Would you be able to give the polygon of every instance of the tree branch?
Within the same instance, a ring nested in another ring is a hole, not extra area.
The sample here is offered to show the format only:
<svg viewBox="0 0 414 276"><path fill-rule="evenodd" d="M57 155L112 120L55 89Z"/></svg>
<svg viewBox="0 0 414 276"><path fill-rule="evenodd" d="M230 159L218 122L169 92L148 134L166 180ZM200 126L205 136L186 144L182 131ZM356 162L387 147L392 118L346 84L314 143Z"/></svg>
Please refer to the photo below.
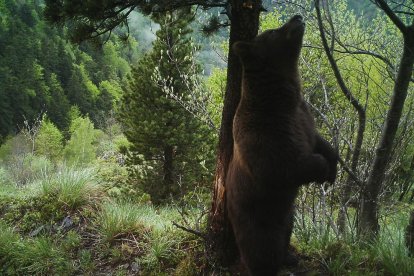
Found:
<svg viewBox="0 0 414 276"><path fill-rule="evenodd" d="M196 231L196 230L185 227L176 223L177 222L172 222L173 225L178 228L184 231L188 232L197 236L203 239L206 239L207 238L205 233L199 232L201 231Z"/></svg>
<svg viewBox="0 0 414 276"><path fill-rule="evenodd" d="M381 8L388 17L397 27L404 35L407 31L407 28L403 22L401 20L396 14L384 0L371 0L380 8Z"/></svg>
<svg viewBox="0 0 414 276"><path fill-rule="evenodd" d="M315 0L315 9L316 7L318 25L320 32L322 43L327 56L331 66L333 70L339 86L346 97L354 107L357 111L357 112L365 115L365 111L363 107L359 102L352 94L349 90L344 81L334 58L329 48L322 21L320 6L320 0Z"/></svg>

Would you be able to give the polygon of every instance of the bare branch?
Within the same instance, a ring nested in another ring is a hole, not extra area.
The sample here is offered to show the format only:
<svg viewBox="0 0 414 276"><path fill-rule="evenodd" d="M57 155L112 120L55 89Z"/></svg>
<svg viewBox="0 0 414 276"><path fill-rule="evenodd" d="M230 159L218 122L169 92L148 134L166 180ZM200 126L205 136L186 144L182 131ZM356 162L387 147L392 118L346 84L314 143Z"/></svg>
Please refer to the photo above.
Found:
<svg viewBox="0 0 414 276"><path fill-rule="evenodd" d="M356 98L352 94L346 85L342 77L338 67L334 58L329 48L322 21L320 7L320 0L315 0L315 6L317 14L317 19L321 37L322 43L329 61L331 66L333 70L339 86L346 97L354 107L358 113L363 115L365 118L365 110Z"/></svg>
<svg viewBox="0 0 414 276"><path fill-rule="evenodd" d="M177 222L172 222L173 225L178 228L184 231L188 232L197 236L203 239L207 239L206 234L196 230L185 227L176 223Z"/></svg>
<svg viewBox="0 0 414 276"><path fill-rule="evenodd" d="M381 8L388 17L397 27L404 35L407 31L407 27L396 14L386 2L387 1L381 0L371 0L380 8Z"/></svg>

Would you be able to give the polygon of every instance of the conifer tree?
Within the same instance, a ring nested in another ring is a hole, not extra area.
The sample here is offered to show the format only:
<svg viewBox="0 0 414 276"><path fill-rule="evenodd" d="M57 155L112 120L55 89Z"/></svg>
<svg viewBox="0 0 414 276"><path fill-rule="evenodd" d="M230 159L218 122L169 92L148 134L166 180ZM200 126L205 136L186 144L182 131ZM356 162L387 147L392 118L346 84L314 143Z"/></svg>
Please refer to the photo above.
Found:
<svg viewBox="0 0 414 276"><path fill-rule="evenodd" d="M169 97L167 93L172 93L184 100L189 97L190 90L194 88L192 83L183 81L185 75L201 72L199 68L194 69L194 62L192 54L192 43L189 37L190 31L188 27L192 14L187 9L167 13L154 19L161 25L161 29L156 33L157 38L153 45L153 50L142 58L134 69L128 86L123 95L120 119L125 126L125 134L131 143L129 164L133 165L146 163L155 168L146 172L144 179L144 189L151 194L153 201L158 202L166 200L172 195L177 195L180 191L179 187L184 188L189 188L197 182L203 181L209 170L205 170L203 162L207 160L212 165L213 156L211 150L212 141L207 128L177 102ZM133 175L138 175L136 170Z"/></svg>

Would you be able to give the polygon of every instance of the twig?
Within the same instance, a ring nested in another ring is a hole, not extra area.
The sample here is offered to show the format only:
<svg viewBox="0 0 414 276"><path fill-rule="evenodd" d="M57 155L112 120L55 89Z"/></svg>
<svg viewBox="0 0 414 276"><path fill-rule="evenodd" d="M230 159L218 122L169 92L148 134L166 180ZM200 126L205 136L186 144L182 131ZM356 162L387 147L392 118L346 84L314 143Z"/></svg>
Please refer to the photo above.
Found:
<svg viewBox="0 0 414 276"><path fill-rule="evenodd" d="M197 231L193 229L188 228L178 224L177 223L173 221L172 224L176 227L184 231L188 232L197 236L205 240L207 239L206 234L199 231Z"/></svg>
<svg viewBox="0 0 414 276"><path fill-rule="evenodd" d="M364 182L359 179L358 176L356 176L346 164L344 160L341 158L339 158L339 162L344 170L345 170L352 179L354 181L359 185L357 186L364 187Z"/></svg>

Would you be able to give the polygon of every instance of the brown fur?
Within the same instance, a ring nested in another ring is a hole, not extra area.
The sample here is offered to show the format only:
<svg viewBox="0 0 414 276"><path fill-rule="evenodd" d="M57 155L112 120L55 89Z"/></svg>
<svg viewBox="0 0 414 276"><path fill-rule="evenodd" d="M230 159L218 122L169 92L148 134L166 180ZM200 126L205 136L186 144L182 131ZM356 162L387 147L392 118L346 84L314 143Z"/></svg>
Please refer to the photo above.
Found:
<svg viewBox="0 0 414 276"><path fill-rule="evenodd" d="M304 24L300 16L295 16L279 29L267 31L258 36L251 42L239 42L234 45L234 51L240 56L243 66L242 96L233 123L234 148L226 179L227 209L242 259L248 270L250 275L276 275L284 260L289 243L293 222L294 201L300 185L315 181L321 183L327 180L334 181L336 173L336 154L329 144L316 133L312 117L301 95L301 85L298 64L304 30Z"/></svg>

